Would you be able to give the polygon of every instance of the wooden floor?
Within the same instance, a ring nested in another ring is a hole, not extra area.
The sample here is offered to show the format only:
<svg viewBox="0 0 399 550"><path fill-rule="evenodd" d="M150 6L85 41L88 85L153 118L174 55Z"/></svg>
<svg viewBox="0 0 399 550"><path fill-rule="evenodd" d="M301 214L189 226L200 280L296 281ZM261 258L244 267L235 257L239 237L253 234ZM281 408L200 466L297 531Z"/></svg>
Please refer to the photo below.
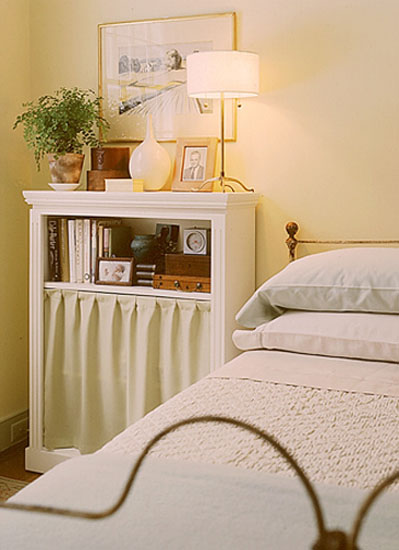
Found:
<svg viewBox="0 0 399 550"><path fill-rule="evenodd" d="M39 477L41 475L35 473L26 471L24 466L25 454L25 447L27 447L27 441L23 441L8 449L0 453L0 476L4 476L13 479L30 482Z"/></svg>

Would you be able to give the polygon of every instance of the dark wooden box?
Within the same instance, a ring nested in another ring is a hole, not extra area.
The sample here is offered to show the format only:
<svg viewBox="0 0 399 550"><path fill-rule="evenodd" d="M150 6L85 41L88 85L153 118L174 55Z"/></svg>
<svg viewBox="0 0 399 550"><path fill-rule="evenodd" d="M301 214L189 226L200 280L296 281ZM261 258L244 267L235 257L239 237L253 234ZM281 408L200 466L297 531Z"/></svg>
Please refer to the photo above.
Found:
<svg viewBox="0 0 399 550"><path fill-rule="evenodd" d="M169 254L165 254L165 274L176 275L182 275L204 277L211 277L211 268L210 255L201 255Z"/></svg>
<svg viewBox="0 0 399 550"><path fill-rule="evenodd" d="M87 173L87 191L105 191L105 179L113 179L128 178L130 177L128 173L123 171L111 170L88 170Z"/></svg>
<svg viewBox="0 0 399 550"><path fill-rule="evenodd" d="M211 292L211 279L208 277L191 276L173 275L155 274L153 282L153 287L157 289L172 290L177 290L191 292Z"/></svg>
<svg viewBox="0 0 399 550"><path fill-rule="evenodd" d="M128 174L128 170L130 157L130 151L129 147L100 147L100 148L91 148L91 169L94 170L106 171L113 170Z"/></svg>

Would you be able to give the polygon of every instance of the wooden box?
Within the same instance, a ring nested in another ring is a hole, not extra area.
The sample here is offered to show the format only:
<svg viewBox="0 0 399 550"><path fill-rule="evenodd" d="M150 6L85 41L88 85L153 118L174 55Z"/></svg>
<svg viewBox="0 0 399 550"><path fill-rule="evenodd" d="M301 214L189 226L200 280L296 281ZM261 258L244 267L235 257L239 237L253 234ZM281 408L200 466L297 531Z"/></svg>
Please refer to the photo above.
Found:
<svg viewBox="0 0 399 550"><path fill-rule="evenodd" d="M116 179L125 178L129 177L128 173L123 171L113 170L88 170L87 173L87 191L105 191L105 179Z"/></svg>
<svg viewBox="0 0 399 550"><path fill-rule="evenodd" d="M128 178L128 171L130 156L130 151L129 147L100 147L100 148L91 148L91 169L93 170L106 171L113 170L126 173Z"/></svg>
<svg viewBox="0 0 399 550"><path fill-rule="evenodd" d="M175 254L165 254L165 274L174 275L181 275L203 277L209 278L211 275L211 268L210 255L197 255Z"/></svg>
<svg viewBox="0 0 399 550"><path fill-rule="evenodd" d="M153 287L157 289L172 290L177 290L191 292L211 292L211 280L209 277L189 276L173 275L155 274L153 282Z"/></svg>

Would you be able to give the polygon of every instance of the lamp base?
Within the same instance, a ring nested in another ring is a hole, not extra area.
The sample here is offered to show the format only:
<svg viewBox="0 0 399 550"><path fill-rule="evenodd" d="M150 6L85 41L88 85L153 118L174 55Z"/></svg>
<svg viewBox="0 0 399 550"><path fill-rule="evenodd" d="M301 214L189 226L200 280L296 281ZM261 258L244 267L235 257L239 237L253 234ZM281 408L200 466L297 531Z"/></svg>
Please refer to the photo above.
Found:
<svg viewBox="0 0 399 550"><path fill-rule="evenodd" d="M219 181L222 189L222 193L226 192L226 188L229 188L232 192L236 192L235 188L233 187L232 183L239 185L244 190L248 192L255 192L254 188L249 188L244 185L240 180L230 177L222 175L212 178L210 178L204 181L199 188L191 189L197 192L202 190L206 185L210 183Z"/></svg>

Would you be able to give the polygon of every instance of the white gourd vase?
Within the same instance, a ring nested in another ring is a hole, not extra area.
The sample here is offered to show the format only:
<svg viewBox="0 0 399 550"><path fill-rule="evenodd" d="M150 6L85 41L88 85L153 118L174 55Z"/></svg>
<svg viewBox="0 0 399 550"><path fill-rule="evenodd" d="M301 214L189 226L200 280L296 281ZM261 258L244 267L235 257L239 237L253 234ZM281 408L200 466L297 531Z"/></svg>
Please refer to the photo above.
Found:
<svg viewBox="0 0 399 550"><path fill-rule="evenodd" d="M145 191L156 191L161 189L165 184L169 176L171 163L167 151L155 140L154 135L152 121L152 115L148 115L147 120L146 135L144 140L132 153L129 164L129 171L132 178L135 179L143 180L143 187Z"/></svg>

